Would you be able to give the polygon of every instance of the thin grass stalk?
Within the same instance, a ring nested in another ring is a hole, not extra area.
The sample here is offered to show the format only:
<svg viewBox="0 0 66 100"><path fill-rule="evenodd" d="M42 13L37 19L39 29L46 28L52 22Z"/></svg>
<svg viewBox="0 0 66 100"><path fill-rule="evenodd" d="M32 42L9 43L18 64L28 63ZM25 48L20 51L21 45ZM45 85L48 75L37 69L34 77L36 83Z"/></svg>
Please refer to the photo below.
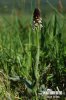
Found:
<svg viewBox="0 0 66 100"><path fill-rule="evenodd" d="M26 49L27 57L27 62L25 62L27 66L26 65L28 76L25 77L29 77L30 75L29 76L31 65L32 67L32 63L31 52L31 30L29 28L28 39L28 44L25 45L27 50Z"/></svg>
<svg viewBox="0 0 66 100"><path fill-rule="evenodd" d="M29 61L28 59L29 68L29 70L32 64L31 53L31 29L29 29L29 55L28 53Z"/></svg>

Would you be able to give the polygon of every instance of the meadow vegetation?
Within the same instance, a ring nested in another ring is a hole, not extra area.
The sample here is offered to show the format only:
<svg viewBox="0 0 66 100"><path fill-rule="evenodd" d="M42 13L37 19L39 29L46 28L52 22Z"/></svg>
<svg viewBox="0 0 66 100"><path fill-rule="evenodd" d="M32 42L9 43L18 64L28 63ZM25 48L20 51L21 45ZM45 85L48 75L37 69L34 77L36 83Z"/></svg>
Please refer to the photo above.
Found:
<svg viewBox="0 0 66 100"><path fill-rule="evenodd" d="M44 87L44 89L50 88L54 90L57 90L57 87L61 90L66 92L66 38L65 40L66 34L66 21L65 17L62 14L55 12L49 16L45 16L43 19L43 28L41 32L39 29L38 29L34 31L32 30L32 18L28 17L28 19L25 16L23 19L22 15L19 19L14 13L14 15L0 16L0 100L29 100L29 98L31 98L30 100L39 100L38 96L38 92L40 91L42 84ZM29 19L30 19L31 19L30 22ZM41 100L43 100L42 98Z"/></svg>

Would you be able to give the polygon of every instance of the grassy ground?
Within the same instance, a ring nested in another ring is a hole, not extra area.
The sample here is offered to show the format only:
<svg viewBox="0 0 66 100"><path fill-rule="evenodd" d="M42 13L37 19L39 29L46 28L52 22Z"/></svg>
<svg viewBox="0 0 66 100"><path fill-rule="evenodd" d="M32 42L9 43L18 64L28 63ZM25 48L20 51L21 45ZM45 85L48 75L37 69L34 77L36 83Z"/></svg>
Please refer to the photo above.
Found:
<svg viewBox="0 0 66 100"><path fill-rule="evenodd" d="M49 16L45 16L43 19L44 31L41 33L40 31L34 32L33 33L31 23L32 18L29 17L31 16L21 16L20 14L19 18L14 14L15 15L0 16L0 100L19 100L20 97L20 100L29 100L29 99L25 99L29 93L31 99L30 100L32 100L32 94L35 94L37 91L38 87L37 83L39 83L40 87L39 88L40 90L41 85L44 84L48 87L50 87L47 85L50 85L49 82L51 83L51 88L56 89L56 88L58 85L60 89L63 89L62 84L63 84L63 82L65 87L65 82L66 70L65 66L66 62L66 46L65 48L66 40L66 25L65 18L61 15L53 14L48 17ZM19 76L25 79L18 82L16 77L16 81L16 82L12 80L9 79L10 76L12 78L16 76ZM31 85L33 87L28 86L26 83L26 82L30 84L36 82L35 86L34 87ZM22 99L22 95L23 95L26 94L23 99ZM28 20L31 19L30 21ZM35 99L37 100L37 98ZM28 81L29 80L31 81Z"/></svg>

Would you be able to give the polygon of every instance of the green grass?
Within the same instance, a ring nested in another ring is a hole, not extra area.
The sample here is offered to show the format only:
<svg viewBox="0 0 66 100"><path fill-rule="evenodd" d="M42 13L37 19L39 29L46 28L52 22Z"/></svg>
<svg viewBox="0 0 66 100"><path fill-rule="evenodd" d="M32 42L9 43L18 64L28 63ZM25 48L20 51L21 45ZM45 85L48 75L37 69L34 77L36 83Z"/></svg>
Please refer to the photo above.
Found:
<svg viewBox="0 0 66 100"><path fill-rule="evenodd" d="M42 32L40 32L37 28L37 31L33 31L32 28L31 23L33 22L30 20L29 22L29 19L32 19L29 15L27 18L24 16L20 17L20 23L18 22L18 18L15 14L8 16L0 16L0 69L2 76L2 81L0 85L1 92L0 93L1 94L0 99L6 98L7 99L9 97L13 99L11 100L15 100L15 95L18 95L19 98L19 92L20 94L23 90L25 94L33 94L37 96L37 92L40 88L42 84L44 84L48 87L50 81L51 85L51 88L56 89L57 85L60 89L63 89L62 84L64 83L65 85L66 67L65 69L66 60L65 62L66 54L66 48L64 44L65 44L66 40L65 38L66 36L65 31L66 33L66 29L65 27L66 25L64 17L60 14L55 14L57 13L53 14L52 14L48 17L43 18L43 22L44 28ZM10 82L9 77L16 77L14 76L19 76L25 79L26 80L21 80L19 83L18 81L13 83L12 80ZM7 75L6 76L4 84L3 83L3 82L4 78L3 74ZM29 87L26 83L27 82L31 84ZM18 84L16 87L16 82ZM20 28L20 24L21 22L21 26ZM11 96L7 96L7 94L9 95ZM2 83L3 85L3 87L2 88ZM26 84L26 88L25 85L25 83ZM36 96L36 100L37 100L37 98ZM6 87L5 85L6 83ZM24 91L23 89L24 87ZM22 96L21 97L22 99Z"/></svg>

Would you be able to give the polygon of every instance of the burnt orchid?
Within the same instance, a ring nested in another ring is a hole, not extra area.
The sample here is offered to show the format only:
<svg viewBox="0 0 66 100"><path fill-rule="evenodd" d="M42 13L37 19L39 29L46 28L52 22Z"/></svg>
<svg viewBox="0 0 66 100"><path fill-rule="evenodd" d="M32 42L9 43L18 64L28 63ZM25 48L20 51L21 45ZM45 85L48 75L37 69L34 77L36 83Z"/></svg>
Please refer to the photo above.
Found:
<svg viewBox="0 0 66 100"><path fill-rule="evenodd" d="M42 23L42 19L40 15L40 11L37 7L34 11L33 16L33 30L37 29L37 27L40 31L41 30L43 26Z"/></svg>

